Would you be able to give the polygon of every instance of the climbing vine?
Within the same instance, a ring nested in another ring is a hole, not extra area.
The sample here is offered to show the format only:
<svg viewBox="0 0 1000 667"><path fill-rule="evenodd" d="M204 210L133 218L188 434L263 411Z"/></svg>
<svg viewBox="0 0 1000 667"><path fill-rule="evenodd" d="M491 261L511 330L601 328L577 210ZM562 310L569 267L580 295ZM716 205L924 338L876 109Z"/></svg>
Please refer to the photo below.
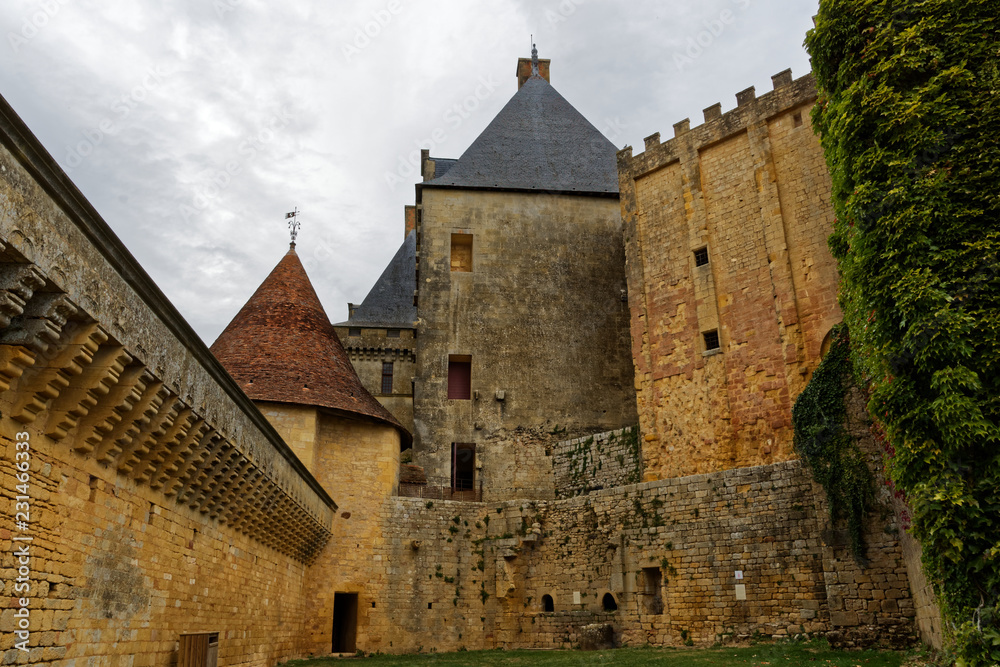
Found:
<svg viewBox="0 0 1000 667"><path fill-rule="evenodd" d="M814 478L824 489L828 498L832 522L846 517L853 555L861 562L864 558L863 526L865 518L874 501L874 479L854 438L848 430L846 400L848 387L851 380L850 341L846 327L840 325L833 330L830 350L814 373L809 384L796 401L793 409L794 443L796 450L809 465Z"/></svg>
<svg viewBox="0 0 1000 667"><path fill-rule="evenodd" d="M912 509L912 533L922 542L925 571L939 593L956 663L970 667L1000 662L1000 187L1000 94L1000 24L996 0L821 0L815 27L806 38L820 93L812 114L832 176L835 223L830 245L841 271L841 303L850 332L854 366L870 394L869 410L884 431L891 456L887 468Z"/></svg>

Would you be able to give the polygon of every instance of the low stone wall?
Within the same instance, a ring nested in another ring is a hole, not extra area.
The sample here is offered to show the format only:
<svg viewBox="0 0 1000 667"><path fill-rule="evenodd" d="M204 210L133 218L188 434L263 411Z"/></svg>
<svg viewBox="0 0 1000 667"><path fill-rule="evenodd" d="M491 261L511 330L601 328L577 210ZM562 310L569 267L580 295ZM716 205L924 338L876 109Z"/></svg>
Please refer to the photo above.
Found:
<svg viewBox="0 0 1000 667"><path fill-rule="evenodd" d="M557 443L553 448L552 466L557 498L567 498L597 490L618 487L639 482L642 478L642 461L638 425L608 432L594 434Z"/></svg>
<svg viewBox="0 0 1000 667"><path fill-rule="evenodd" d="M565 500L470 503L394 498L383 507L386 547L380 554L382 591L364 605L370 629L393 643L382 651L448 650L503 647L555 648L574 645L583 625L612 622L619 642L630 645L705 645L760 635L784 637L805 633L829 634L842 645L903 645L915 641L914 611L902 554L895 534L876 511L866 529L868 562L862 567L852 558L843 526L831 526L825 496L800 461L604 489ZM609 593L618 609L608 612L601 602ZM545 612L545 595L553 599L553 612Z"/></svg>

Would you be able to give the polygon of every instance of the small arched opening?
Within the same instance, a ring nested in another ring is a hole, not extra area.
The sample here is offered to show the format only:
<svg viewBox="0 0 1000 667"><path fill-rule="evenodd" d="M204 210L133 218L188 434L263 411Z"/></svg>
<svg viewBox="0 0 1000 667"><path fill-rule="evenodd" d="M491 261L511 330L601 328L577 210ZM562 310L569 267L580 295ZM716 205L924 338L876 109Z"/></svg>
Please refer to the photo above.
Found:
<svg viewBox="0 0 1000 667"><path fill-rule="evenodd" d="M609 593L605 593L602 599L602 606L603 610L608 611L617 611L618 607L617 603L612 593L608 592Z"/></svg>
<svg viewBox="0 0 1000 667"><path fill-rule="evenodd" d="M554 612L554 601L551 595L547 594L542 596L542 606L544 612Z"/></svg>
<svg viewBox="0 0 1000 667"><path fill-rule="evenodd" d="M825 358L833 343L834 331L839 324L831 328L824 337L821 343L820 354L820 359Z"/></svg>

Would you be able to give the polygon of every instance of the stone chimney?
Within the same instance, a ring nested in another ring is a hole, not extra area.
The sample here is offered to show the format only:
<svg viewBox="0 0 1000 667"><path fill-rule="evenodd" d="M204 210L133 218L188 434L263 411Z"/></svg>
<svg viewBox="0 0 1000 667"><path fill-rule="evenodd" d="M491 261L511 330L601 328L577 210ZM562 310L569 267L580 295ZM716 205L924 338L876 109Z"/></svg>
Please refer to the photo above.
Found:
<svg viewBox="0 0 1000 667"><path fill-rule="evenodd" d="M518 90L524 83L532 74L532 58L519 58L517 66ZM550 59L537 59L539 76L550 82Z"/></svg>

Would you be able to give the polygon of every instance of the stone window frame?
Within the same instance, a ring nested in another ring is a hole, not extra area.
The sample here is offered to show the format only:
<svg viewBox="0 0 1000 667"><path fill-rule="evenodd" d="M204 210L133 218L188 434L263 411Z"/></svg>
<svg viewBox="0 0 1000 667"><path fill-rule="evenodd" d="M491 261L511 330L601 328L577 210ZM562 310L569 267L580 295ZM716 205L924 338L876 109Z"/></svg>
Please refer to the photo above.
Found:
<svg viewBox="0 0 1000 667"><path fill-rule="evenodd" d="M474 256L475 252L474 243L474 235L466 232L456 232L451 234L449 266L451 272L466 273L470 273L474 271ZM462 256L467 254L468 265L456 264L456 260L460 260Z"/></svg>
<svg viewBox="0 0 1000 667"><path fill-rule="evenodd" d="M471 400L472 396L472 367L471 369L472 359L471 355L449 354L448 359L448 367L447 396L449 400Z"/></svg>
<svg viewBox="0 0 1000 667"><path fill-rule="evenodd" d="M385 395L393 393L393 380L394 370L392 361L382 361L381 388L381 393Z"/></svg>
<svg viewBox="0 0 1000 667"><path fill-rule="evenodd" d="M697 268L709 265L710 259L707 245L693 250L695 266Z"/></svg>
<svg viewBox="0 0 1000 667"><path fill-rule="evenodd" d="M643 600L642 610L646 613L657 615L663 614L665 610L665 605L663 593L663 574L661 568L655 566L640 569L642 586L641 593Z"/></svg>
<svg viewBox="0 0 1000 667"><path fill-rule="evenodd" d="M722 351L721 344L721 337L718 329L707 330L702 332L702 340L704 347L704 354L708 355L712 354L716 354Z"/></svg>
<svg viewBox="0 0 1000 667"><path fill-rule="evenodd" d="M546 593L541 596L540 600L542 607L542 613L555 613L555 600L553 595ZM548 598L548 605L546 605L546 598Z"/></svg>

